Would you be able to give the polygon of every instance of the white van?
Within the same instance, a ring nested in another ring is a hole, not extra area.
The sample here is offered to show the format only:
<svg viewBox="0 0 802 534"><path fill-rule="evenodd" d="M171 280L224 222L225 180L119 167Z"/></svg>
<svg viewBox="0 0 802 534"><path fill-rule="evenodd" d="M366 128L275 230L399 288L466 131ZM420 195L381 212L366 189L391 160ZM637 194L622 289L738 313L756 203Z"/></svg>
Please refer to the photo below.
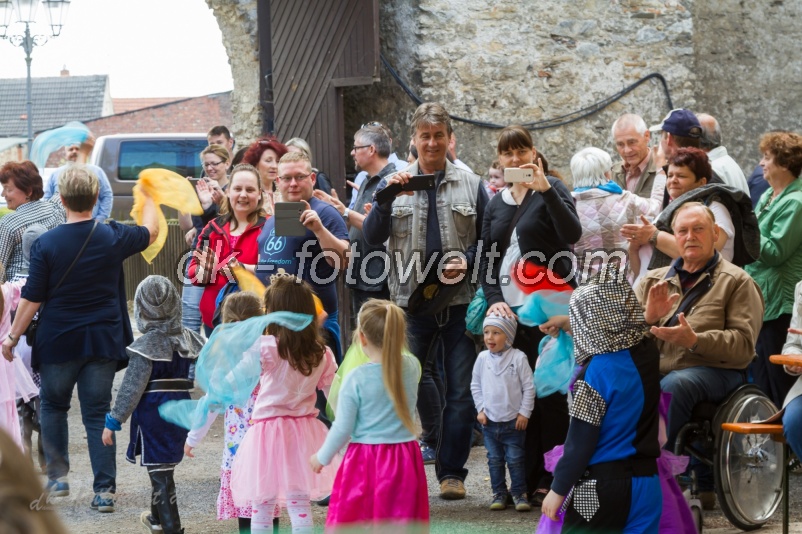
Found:
<svg viewBox="0 0 802 534"><path fill-rule="evenodd" d="M118 134L98 137L88 163L101 167L108 177L114 196L114 201L111 217L118 220L130 220L130 212L133 204L132 189L141 171L150 168L161 168L168 169L182 176L200 177L202 170L200 154L207 145L206 133L176 134Z"/></svg>

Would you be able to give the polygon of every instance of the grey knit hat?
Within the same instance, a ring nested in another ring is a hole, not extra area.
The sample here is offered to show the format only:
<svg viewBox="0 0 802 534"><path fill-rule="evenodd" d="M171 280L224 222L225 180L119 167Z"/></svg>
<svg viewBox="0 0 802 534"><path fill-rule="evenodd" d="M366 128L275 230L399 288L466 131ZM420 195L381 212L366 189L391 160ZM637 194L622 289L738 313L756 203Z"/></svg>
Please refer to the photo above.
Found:
<svg viewBox="0 0 802 534"><path fill-rule="evenodd" d="M488 326L493 326L501 330L506 335L507 341L505 348L507 348L514 343L517 327L517 320L513 317L504 317L494 314L486 316L483 322L483 329Z"/></svg>

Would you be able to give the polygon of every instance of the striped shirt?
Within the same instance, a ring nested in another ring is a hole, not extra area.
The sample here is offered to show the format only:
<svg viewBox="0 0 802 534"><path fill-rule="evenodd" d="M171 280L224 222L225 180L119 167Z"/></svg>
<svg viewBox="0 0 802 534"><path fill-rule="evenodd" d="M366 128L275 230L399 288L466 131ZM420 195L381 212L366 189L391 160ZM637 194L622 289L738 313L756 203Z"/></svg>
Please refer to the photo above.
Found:
<svg viewBox="0 0 802 534"><path fill-rule="evenodd" d="M3 268L1 272L3 281L13 281L22 270L27 266L27 262L23 256L22 247L22 235L29 226L36 223L43 225L49 230L63 223L65 219L63 211L56 205L48 201L39 200L28 202L17 207L15 211L0 218L0 264Z"/></svg>

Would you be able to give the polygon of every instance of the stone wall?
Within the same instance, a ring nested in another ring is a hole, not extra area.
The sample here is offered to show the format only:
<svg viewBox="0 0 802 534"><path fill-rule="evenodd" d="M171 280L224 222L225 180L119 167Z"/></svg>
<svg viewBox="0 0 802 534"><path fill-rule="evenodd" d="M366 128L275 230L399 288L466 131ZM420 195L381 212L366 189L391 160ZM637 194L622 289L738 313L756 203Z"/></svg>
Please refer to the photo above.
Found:
<svg viewBox="0 0 802 534"><path fill-rule="evenodd" d="M802 60L790 53L796 49L795 24L802 14L802 4L788 0L662 0L380 0L381 51L415 93L425 100L442 101L453 115L503 125L544 121L581 110L615 94L650 73L659 73L666 78L674 106L708 112L718 117L724 129L724 144L747 171L758 161L756 146L760 132L775 128L798 128L793 121L802 106L802 86L796 83ZM586 146L598 146L615 155L609 129L616 117L625 112L640 113L649 124L657 124L670 109L664 90L656 80L650 80L603 110L566 125L544 129L531 125L538 149L548 156L551 166L568 175L571 154ZM217 15L231 59L234 76L234 129L240 139L256 137L260 129L254 0L206 0ZM408 124L415 105L382 66L379 84L344 89L345 123L344 151L351 145L353 132L364 122L377 119L392 128L399 156L405 155L410 136ZM497 130L455 121L459 157L482 175L494 159Z"/></svg>
<svg viewBox="0 0 802 534"><path fill-rule="evenodd" d="M442 101L453 115L503 125L544 121L580 110L613 95L651 72L659 72L668 80L674 106L695 106L691 11L681 2L631 1L523 2L516 0L501 0L491 3L475 0L422 0L409 11L409 2L397 0L382 3L382 52L421 99ZM630 111L642 114L649 124L658 122L670 109L661 86L650 80L603 111L564 126L545 129L532 128L537 148L547 156L552 166L567 174L570 157L577 149L592 145L613 151L609 128L619 114ZM367 116L396 125L406 125L415 105L394 87L395 83L384 69L381 84L354 92L358 96L346 100L346 118L357 116L351 125L359 125ZM494 160L497 130L454 122L458 140L458 156L481 175ZM405 126L395 129L404 147L410 136Z"/></svg>
<svg viewBox="0 0 802 534"><path fill-rule="evenodd" d="M780 129L802 131L800 120L802 113L802 85L800 81L802 58L799 53L799 22L802 18L802 2L794 0L754 0L709 2L697 0L691 8L694 21L694 49L697 78L703 81L695 89L699 109L707 110L718 118L723 130L723 143L748 174L760 159L757 147L760 135L769 130Z"/></svg>
<svg viewBox="0 0 802 534"><path fill-rule="evenodd" d="M239 146L256 138L261 131L261 116L262 110L259 98L259 56L257 30L257 0L205 0L213 11L222 33L233 77L233 92L231 98L231 106L234 118L231 130Z"/></svg>

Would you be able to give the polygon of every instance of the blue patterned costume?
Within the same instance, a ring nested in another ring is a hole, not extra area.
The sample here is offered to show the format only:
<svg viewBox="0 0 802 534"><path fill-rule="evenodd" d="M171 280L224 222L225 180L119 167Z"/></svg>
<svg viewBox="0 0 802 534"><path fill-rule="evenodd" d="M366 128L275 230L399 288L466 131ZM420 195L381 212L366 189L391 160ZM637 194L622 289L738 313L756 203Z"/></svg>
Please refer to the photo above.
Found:
<svg viewBox="0 0 802 534"><path fill-rule="evenodd" d="M571 420L563 456L556 466L552 490L559 495L566 495L563 533L599 532L657 533L662 509L662 495L656 461L660 454L658 436L660 388L659 353L652 340L644 337L646 327L640 307L631 288L619 273L607 266L573 293L569 308L577 364L587 364L574 385L574 399L570 410Z"/></svg>

